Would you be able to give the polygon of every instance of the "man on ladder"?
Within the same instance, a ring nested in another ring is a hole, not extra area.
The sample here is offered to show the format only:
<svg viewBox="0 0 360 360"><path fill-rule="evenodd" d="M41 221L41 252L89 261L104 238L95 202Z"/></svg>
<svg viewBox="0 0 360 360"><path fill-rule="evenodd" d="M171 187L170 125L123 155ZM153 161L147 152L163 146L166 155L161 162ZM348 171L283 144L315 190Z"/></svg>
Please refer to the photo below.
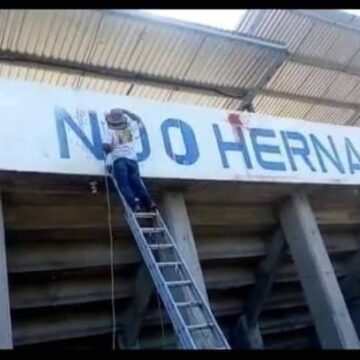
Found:
<svg viewBox="0 0 360 360"><path fill-rule="evenodd" d="M182 349L229 349L228 343L208 305L196 284L185 261L179 251L175 241L142 182L136 158L135 147L136 132L142 125L141 119L136 115L124 109L115 109L105 116L109 128L103 147L104 151L111 156L115 188L123 203L125 211L125 216L140 251L145 264L153 280L158 293L163 302L178 338ZM134 197L138 197L142 205L146 208L146 212L138 212L139 208ZM145 219L151 220L151 225L144 225L141 221ZM136 129L133 123L137 124Z"/></svg>
<svg viewBox="0 0 360 360"><path fill-rule="evenodd" d="M135 142L139 135L140 128L144 126L140 117L129 111L124 109L113 109L107 114L105 118L107 125L107 131L103 145L103 149L112 165L113 173L120 190L132 211L137 212L141 210L141 206L147 211L152 211L157 208L149 193L145 187L141 178L135 150ZM140 204L135 200L139 199Z"/></svg>

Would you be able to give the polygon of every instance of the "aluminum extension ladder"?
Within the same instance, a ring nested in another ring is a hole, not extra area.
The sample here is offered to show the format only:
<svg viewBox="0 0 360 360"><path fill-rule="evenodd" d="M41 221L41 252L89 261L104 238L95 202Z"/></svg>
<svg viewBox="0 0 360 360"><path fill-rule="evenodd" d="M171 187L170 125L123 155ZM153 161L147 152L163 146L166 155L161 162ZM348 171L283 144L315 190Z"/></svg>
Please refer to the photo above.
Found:
<svg viewBox="0 0 360 360"><path fill-rule="evenodd" d="M139 249L169 316L182 349L230 349L226 339L209 307L194 281L185 262L180 253L158 210L151 212L134 213L130 208L121 193L113 175L109 174L125 208L125 216ZM139 223L143 221L150 221L151 225L145 227Z"/></svg>

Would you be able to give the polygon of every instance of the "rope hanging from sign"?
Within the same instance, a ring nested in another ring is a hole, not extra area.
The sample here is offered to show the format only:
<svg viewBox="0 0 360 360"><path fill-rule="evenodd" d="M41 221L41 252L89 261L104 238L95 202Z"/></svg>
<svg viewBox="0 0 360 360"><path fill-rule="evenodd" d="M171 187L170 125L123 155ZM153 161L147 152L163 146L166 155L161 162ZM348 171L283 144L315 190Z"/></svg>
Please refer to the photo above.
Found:
<svg viewBox="0 0 360 360"><path fill-rule="evenodd" d="M112 321L112 349L115 350L116 348L116 317L115 294L115 280L114 267L113 234L112 224L111 209L110 194L109 189L107 172L106 165L106 155L104 160L105 168L105 184L106 188L107 210L107 215L109 235L110 245L110 261L111 283L111 299Z"/></svg>

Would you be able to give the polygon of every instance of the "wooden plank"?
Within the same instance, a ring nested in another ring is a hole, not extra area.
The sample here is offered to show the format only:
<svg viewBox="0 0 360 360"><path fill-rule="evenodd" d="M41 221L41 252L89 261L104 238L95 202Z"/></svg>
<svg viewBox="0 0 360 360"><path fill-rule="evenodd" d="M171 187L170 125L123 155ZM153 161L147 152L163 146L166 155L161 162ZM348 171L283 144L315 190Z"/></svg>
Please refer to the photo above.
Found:
<svg viewBox="0 0 360 360"><path fill-rule="evenodd" d="M148 307L151 297L154 291L154 284L150 275L145 265L141 265L135 280L134 292L132 301L129 306L124 317L122 339L122 343L125 347L129 348L134 346L139 335L144 316Z"/></svg>
<svg viewBox="0 0 360 360"><path fill-rule="evenodd" d="M0 349L13 349L12 329L10 307L9 295L8 282L8 272L6 254L5 231L4 226L2 205L1 192L0 193Z"/></svg>
<svg viewBox="0 0 360 360"><path fill-rule="evenodd" d="M295 262L315 324L319 337L321 343L323 348L356 349L360 348L359 340L357 336L338 283L313 213L307 198L305 194L300 192L293 195L290 199L286 200L281 208L280 213L281 224Z"/></svg>

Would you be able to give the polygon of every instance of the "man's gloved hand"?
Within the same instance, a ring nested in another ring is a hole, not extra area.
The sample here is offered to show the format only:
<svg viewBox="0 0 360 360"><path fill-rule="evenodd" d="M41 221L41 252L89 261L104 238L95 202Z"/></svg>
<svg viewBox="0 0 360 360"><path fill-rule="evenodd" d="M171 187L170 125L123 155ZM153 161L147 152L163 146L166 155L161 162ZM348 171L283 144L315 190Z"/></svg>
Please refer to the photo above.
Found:
<svg viewBox="0 0 360 360"><path fill-rule="evenodd" d="M112 173L112 166L113 165L109 164L107 166L106 164L106 169L108 173Z"/></svg>

